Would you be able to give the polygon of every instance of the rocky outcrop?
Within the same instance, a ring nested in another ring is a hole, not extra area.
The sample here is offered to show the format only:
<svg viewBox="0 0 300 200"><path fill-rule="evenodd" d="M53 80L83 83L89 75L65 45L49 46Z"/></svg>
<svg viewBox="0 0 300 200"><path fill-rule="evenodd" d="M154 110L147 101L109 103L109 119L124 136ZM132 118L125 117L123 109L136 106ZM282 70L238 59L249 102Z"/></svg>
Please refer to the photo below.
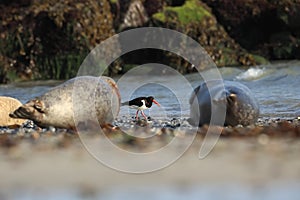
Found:
<svg viewBox="0 0 300 200"><path fill-rule="evenodd" d="M296 0L291 1L289 0L276 0L272 1L264 0L202 0L211 7L219 23L223 25L225 29L233 39L237 42L244 48L251 52L254 52L258 54L263 55L270 59L300 59L300 53L299 49L300 41L300 1Z"/></svg>
<svg viewBox="0 0 300 200"><path fill-rule="evenodd" d="M83 60L92 48L115 33L113 27L113 19L110 10L110 3L106 0L59 0L33 1L33 0L26 3L22 1L13 1L0 4L0 17L1 21L0 32L1 41L0 64L2 68L0 74L10 74L19 78L30 79L34 78L53 79L66 79L75 76L80 65ZM107 49L108 54L117 50L113 44L110 49ZM7 75L2 81L12 78Z"/></svg>
<svg viewBox="0 0 300 200"><path fill-rule="evenodd" d="M22 119L14 119L10 117L9 118L9 114L22 105L22 103L16 99L10 97L0 96L0 126L11 127L17 126L21 126L26 120Z"/></svg>
<svg viewBox="0 0 300 200"><path fill-rule="evenodd" d="M210 8L199 0L182 0L164 1L158 0L150 1L132 0L122 4L118 1L114 2L112 7L117 8L121 11L127 8L125 14L121 15L114 9L115 17L120 23L117 29L122 30L132 28L147 26L154 26L167 28L181 32L191 37L201 44L215 62L217 66L225 66L254 65L267 62L264 58L251 54L250 54L229 36L223 26L218 23ZM130 64L141 64L149 62L156 62L172 66L182 73L186 73L194 70L189 63L180 57L169 52L166 52L150 49L140 50L127 54L122 57L125 63ZM188 48L186 51L190 51Z"/></svg>
<svg viewBox="0 0 300 200"><path fill-rule="evenodd" d="M157 26L161 26L177 30L184 33L188 35L200 43L202 46L208 53L215 62L217 66L240 65L253 65L261 63L255 56L250 54L231 38L224 29L218 22L215 17L212 13L210 8L206 5L200 1L196 0L186 0L184 4L180 6L174 7L167 6L163 8L163 10L153 15L153 21Z"/></svg>
<svg viewBox="0 0 300 200"><path fill-rule="evenodd" d="M98 44L116 33L133 28L151 26L164 27L179 31L190 36L202 45L218 66L225 66L254 65L268 62L265 58L272 60L281 59L300 59L300 0L205 0L116 0L46 0L42 1L34 0L2 0L0 4L0 82L4 83L14 80L43 79L68 79L75 76L80 65L90 50ZM192 71L190 64L179 58L166 52L146 50L140 50L138 54L124 55L109 67L108 74L123 73L124 66L119 63L132 64L140 64L157 61L175 67L179 72L186 73ZM112 54L119 53L119 44L112 44L104 53Z"/></svg>

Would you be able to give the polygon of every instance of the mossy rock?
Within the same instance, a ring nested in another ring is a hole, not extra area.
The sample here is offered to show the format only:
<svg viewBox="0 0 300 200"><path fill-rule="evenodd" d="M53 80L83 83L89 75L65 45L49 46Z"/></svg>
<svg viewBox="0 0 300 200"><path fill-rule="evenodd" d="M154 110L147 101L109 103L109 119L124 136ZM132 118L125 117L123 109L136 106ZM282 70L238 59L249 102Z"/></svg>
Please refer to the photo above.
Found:
<svg viewBox="0 0 300 200"><path fill-rule="evenodd" d="M162 12L157 13L153 15L153 19L163 22L163 23L167 22L167 18L173 14L175 14L172 16L176 16L179 22L184 25L191 23L200 21L205 17L210 17L211 13L198 2L200 1L194 0L187 0L182 6L172 7L164 7Z"/></svg>
<svg viewBox="0 0 300 200"><path fill-rule="evenodd" d="M18 78L25 79L67 79L76 76L78 68L91 49L104 40L115 34L113 26L113 19L108 0L67 0L63 1L49 0L43 1L36 1L25 6L15 4L4 6L0 6L0 18L2 22L0 29L1 40L0 49L0 59L0 65L5 66L10 66L3 73L10 71L14 71ZM118 44L112 44L104 53L111 54L115 53L118 48ZM4 62L12 61L8 63Z"/></svg>
<svg viewBox="0 0 300 200"><path fill-rule="evenodd" d="M258 65L263 65L271 63L268 61L270 60L268 60L264 57L259 55L253 54L251 54L253 58Z"/></svg>
<svg viewBox="0 0 300 200"><path fill-rule="evenodd" d="M300 29L300 5L298 0L240 0L236 1L228 0L203 0L207 5L211 7L219 22L223 26L233 39L251 53L262 55L267 58L272 60L283 59L299 59L299 49Z"/></svg>
<svg viewBox="0 0 300 200"><path fill-rule="evenodd" d="M256 61L261 61L256 59L232 39L225 30L218 22L208 6L202 2L197 0L186 0L184 4L180 6L172 7L168 6L164 7L162 11L154 14L152 18L154 25L174 29L179 31L193 38L206 50L217 66L227 66L252 65L261 64ZM189 65L182 62L181 58L172 58L171 60L178 62L174 66L182 65L182 67L188 67ZM185 69L180 71L186 71Z"/></svg>

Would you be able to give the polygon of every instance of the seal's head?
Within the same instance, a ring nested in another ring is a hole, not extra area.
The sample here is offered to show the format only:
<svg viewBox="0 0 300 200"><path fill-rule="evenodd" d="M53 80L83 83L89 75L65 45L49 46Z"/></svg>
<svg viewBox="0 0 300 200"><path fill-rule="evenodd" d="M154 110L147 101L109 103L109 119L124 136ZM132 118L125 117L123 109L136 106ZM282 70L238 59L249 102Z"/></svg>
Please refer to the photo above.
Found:
<svg viewBox="0 0 300 200"><path fill-rule="evenodd" d="M226 125L235 126L239 124L244 125L249 125L254 123L257 121L259 113L259 107L256 99L248 87L240 83L231 81L212 81L203 83L194 90L190 99L190 117L189 121L192 125L201 126L204 124L210 124L213 111L219 117L225 114L224 124L219 124L220 122L215 125Z"/></svg>

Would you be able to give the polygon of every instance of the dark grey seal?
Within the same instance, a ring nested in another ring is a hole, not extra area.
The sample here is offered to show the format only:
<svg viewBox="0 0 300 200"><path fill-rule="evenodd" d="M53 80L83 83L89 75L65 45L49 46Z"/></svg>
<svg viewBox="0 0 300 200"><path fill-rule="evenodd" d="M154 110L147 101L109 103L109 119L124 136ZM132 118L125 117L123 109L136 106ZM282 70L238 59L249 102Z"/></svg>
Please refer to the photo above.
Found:
<svg viewBox="0 0 300 200"><path fill-rule="evenodd" d="M193 125L197 126L201 126L204 124L210 124L211 118L212 108L214 113L216 113L215 117L225 116L225 122L221 124L219 119L219 123L214 125L228 126L228 125L232 126L241 125L246 126L254 123L257 121L259 114L259 107L258 103L256 99L248 87L238 82L230 81L213 80L205 83L200 84L193 92L190 99L190 117L189 122ZM209 93L208 87L211 91Z"/></svg>
<svg viewBox="0 0 300 200"><path fill-rule="evenodd" d="M77 124L75 124L74 117L75 114L79 116L80 123L86 123L85 119L90 119L93 109L95 116L101 126L113 122L114 118L118 115L120 107L120 96L118 88L114 80L108 77L100 76L102 77L80 76L69 80L62 84L55 87L44 94L29 101L10 114L11 117L16 118L30 119L36 123L39 127L46 127L53 126L58 128L75 129ZM77 91L75 97L74 93L73 89ZM75 109L77 113L73 113ZM76 105L76 108L72 107Z"/></svg>

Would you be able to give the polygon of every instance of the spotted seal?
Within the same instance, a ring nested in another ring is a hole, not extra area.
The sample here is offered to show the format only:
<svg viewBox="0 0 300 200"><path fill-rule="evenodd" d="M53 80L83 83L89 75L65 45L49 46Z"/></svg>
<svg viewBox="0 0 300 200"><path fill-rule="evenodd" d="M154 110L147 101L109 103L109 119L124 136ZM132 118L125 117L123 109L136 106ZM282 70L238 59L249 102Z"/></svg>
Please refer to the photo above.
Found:
<svg viewBox="0 0 300 200"><path fill-rule="evenodd" d="M120 94L117 86L113 79L103 76L99 77L85 76L81 76L69 80L64 83L53 88L44 94L29 101L10 114L11 117L16 118L29 119L35 122L39 127L46 127L53 126L58 128L75 129L76 125L74 119L74 115L76 114L80 115L80 120L89 119L92 114L91 111L95 110L95 115L97 118L100 125L104 125L107 123L111 123L118 114L120 107ZM76 91L76 96L74 96L74 91ZM77 113L73 113L75 109ZM76 108L72 107L76 105Z"/></svg>
<svg viewBox="0 0 300 200"><path fill-rule="evenodd" d="M205 124L209 124L211 120L211 116L212 108L215 113L217 118L226 112L224 124L217 124L215 125L235 126L240 124L246 126L254 123L257 121L259 114L259 107L258 103L256 99L248 87L238 82L228 81L213 80L201 84L194 90L191 96L190 101L190 117L189 121L192 125L199 126Z"/></svg>

